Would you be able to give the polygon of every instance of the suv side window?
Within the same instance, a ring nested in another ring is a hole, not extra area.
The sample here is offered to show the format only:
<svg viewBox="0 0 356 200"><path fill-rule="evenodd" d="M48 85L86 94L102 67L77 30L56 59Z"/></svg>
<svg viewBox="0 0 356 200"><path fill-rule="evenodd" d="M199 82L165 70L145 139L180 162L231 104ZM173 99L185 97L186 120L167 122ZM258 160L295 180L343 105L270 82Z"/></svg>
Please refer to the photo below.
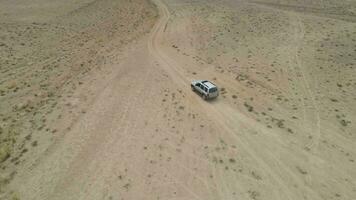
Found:
<svg viewBox="0 0 356 200"><path fill-rule="evenodd" d="M202 85L199 83L197 83L196 86L199 87Z"/></svg>
<svg viewBox="0 0 356 200"><path fill-rule="evenodd" d="M204 88L205 92L208 92L208 90L205 86Z"/></svg>
<svg viewBox="0 0 356 200"><path fill-rule="evenodd" d="M203 91L204 90L204 86L202 85L200 85L200 87Z"/></svg>

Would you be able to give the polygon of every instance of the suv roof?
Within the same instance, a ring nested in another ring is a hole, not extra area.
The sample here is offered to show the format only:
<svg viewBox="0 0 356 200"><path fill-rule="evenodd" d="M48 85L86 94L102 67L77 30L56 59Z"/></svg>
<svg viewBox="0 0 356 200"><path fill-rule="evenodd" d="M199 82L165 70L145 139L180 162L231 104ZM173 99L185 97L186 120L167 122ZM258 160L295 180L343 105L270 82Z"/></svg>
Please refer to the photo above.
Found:
<svg viewBox="0 0 356 200"><path fill-rule="evenodd" d="M202 83L203 84L210 89L211 88L215 88L216 86L212 83L206 80L202 81Z"/></svg>

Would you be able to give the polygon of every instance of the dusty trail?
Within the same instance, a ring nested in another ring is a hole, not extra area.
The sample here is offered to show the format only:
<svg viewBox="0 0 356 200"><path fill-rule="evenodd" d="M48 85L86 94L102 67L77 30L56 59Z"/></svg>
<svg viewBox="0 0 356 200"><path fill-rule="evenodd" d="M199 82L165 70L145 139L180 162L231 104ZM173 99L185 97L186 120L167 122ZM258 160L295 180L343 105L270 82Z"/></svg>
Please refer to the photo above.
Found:
<svg viewBox="0 0 356 200"><path fill-rule="evenodd" d="M318 147L321 133L319 110L307 79L299 57L298 56L299 45L304 36L304 31L299 17L295 17L298 21L298 26L301 30L296 30L296 43L295 58L297 63L298 73L303 76L299 80L301 85L300 88L304 90L303 94L308 98L311 103L312 109L304 114L313 121L306 119L305 124L310 124L311 128L308 132L312 135L312 144L308 145L309 149L313 150L311 153L303 150L292 148L288 142L281 140L279 135L264 126L254 119L233 108L226 102L220 100L210 103L206 103L196 99L195 95L190 96L190 100L194 105L199 105L209 118L216 122L219 127L226 133L225 137L232 139L231 141L244 151L248 157L252 158L254 163L262 169L268 178L265 182L271 185L275 185L279 188L283 188L279 195L283 199L298 199L303 198L301 190L309 197L313 199L324 199L313 187L313 176L308 174L303 177L300 174L298 165L304 162L313 170L323 169L327 166L332 168L332 165L324 163L323 159L318 157L314 153ZM155 1L158 6L162 17L155 27L149 43L149 50L161 64L161 66L181 88L185 88L188 82L192 79L191 75L184 72L180 65L190 66L196 64L188 59L175 59L177 55L171 55L167 52L162 44L170 18L170 14L166 5L160 1ZM227 182L227 177L215 181L217 185L221 185L220 191L223 199L231 198L228 194L230 188L226 188ZM258 133L260 138L255 138L252 133ZM293 188L292 185L299 185L299 189ZM283 160L278 154L286 156ZM209 66L206 62L204 67L209 68ZM207 75L215 76L212 74L207 73ZM239 185L239 187L244 187L244 185ZM221 173L220 176L225 176Z"/></svg>
<svg viewBox="0 0 356 200"><path fill-rule="evenodd" d="M255 151L259 148L260 144L253 141L254 139L247 136L249 131L256 131L263 134L268 137L267 135L273 135L273 133L265 127L259 125L255 120L251 119L235 110L224 102L220 101L209 104L196 99L194 93L191 98L194 103L199 105L213 121L217 122L220 127L233 137L235 144L244 149L255 161L260 166L272 177L273 182L278 184L278 187L283 188L286 199L297 199L299 195L291 191L290 190L285 182L286 178L294 180L298 184L303 185L303 180L298 177L288 166L280 162L278 158L273 156L274 152L273 151L269 152L269 149L264 149L259 152ZM184 74L184 72L180 71L178 62L173 59L166 54L163 47L162 49L160 46L161 41L164 36L165 29L170 18L170 14L167 7L160 1L155 1L160 11L161 15L160 21L157 23L151 36L151 40L149 43L149 50L156 58L160 62L162 67L166 70L173 80L183 88L187 85L191 79ZM276 138L272 137L273 139L277 139L277 145L280 152L287 151L289 146ZM315 199L322 199L308 187L303 188ZM222 181L218 184L226 184L222 178ZM237 134L245 129L245 133ZM223 198L230 198L228 197L223 195ZM190 63L188 64L192 65L195 63Z"/></svg>

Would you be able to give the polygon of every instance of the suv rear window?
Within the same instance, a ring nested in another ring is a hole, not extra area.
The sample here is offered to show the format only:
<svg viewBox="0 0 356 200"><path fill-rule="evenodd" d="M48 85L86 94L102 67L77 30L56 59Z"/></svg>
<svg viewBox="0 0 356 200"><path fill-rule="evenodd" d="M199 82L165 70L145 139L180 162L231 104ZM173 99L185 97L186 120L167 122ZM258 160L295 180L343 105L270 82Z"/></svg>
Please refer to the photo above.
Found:
<svg viewBox="0 0 356 200"><path fill-rule="evenodd" d="M217 91L217 88L210 88L209 91L209 93L212 93Z"/></svg>

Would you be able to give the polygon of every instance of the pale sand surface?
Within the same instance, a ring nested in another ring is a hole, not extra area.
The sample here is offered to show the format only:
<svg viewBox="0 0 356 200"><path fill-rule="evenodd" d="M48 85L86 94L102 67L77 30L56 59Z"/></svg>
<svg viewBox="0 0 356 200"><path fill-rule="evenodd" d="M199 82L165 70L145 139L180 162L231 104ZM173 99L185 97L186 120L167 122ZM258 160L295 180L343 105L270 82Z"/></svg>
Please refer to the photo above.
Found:
<svg viewBox="0 0 356 200"><path fill-rule="evenodd" d="M15 149L2 163L2 185L0 198L43 199L214 199L294 200L356 199L356 138L355 134L356 106L356 4L351 1L315 1L311 3L299 0L232 1L200 0L195 1L155 0L154 4L132 0L119 2L103 1L69 3L65 0L56 6L49 3L15 6L10 3L1 12L5 17L0 22L9 26L0 30L7 42L1 48L15 49L1 52L1 95L2 138L9 138L5 144ZM190 81L194 79L208 79L220 86L220 97L207 103L190 90ZM15 30L25 25L42 27L29 47L13 40L27 34L33 36L36 32L7 31L16 26ZM47 7L42 13L34 5ZM55 26L62 27L63 31L53 30ZM46 38L46 42L35 40ZM17 33L12 39L10 34Z"/></svg>

